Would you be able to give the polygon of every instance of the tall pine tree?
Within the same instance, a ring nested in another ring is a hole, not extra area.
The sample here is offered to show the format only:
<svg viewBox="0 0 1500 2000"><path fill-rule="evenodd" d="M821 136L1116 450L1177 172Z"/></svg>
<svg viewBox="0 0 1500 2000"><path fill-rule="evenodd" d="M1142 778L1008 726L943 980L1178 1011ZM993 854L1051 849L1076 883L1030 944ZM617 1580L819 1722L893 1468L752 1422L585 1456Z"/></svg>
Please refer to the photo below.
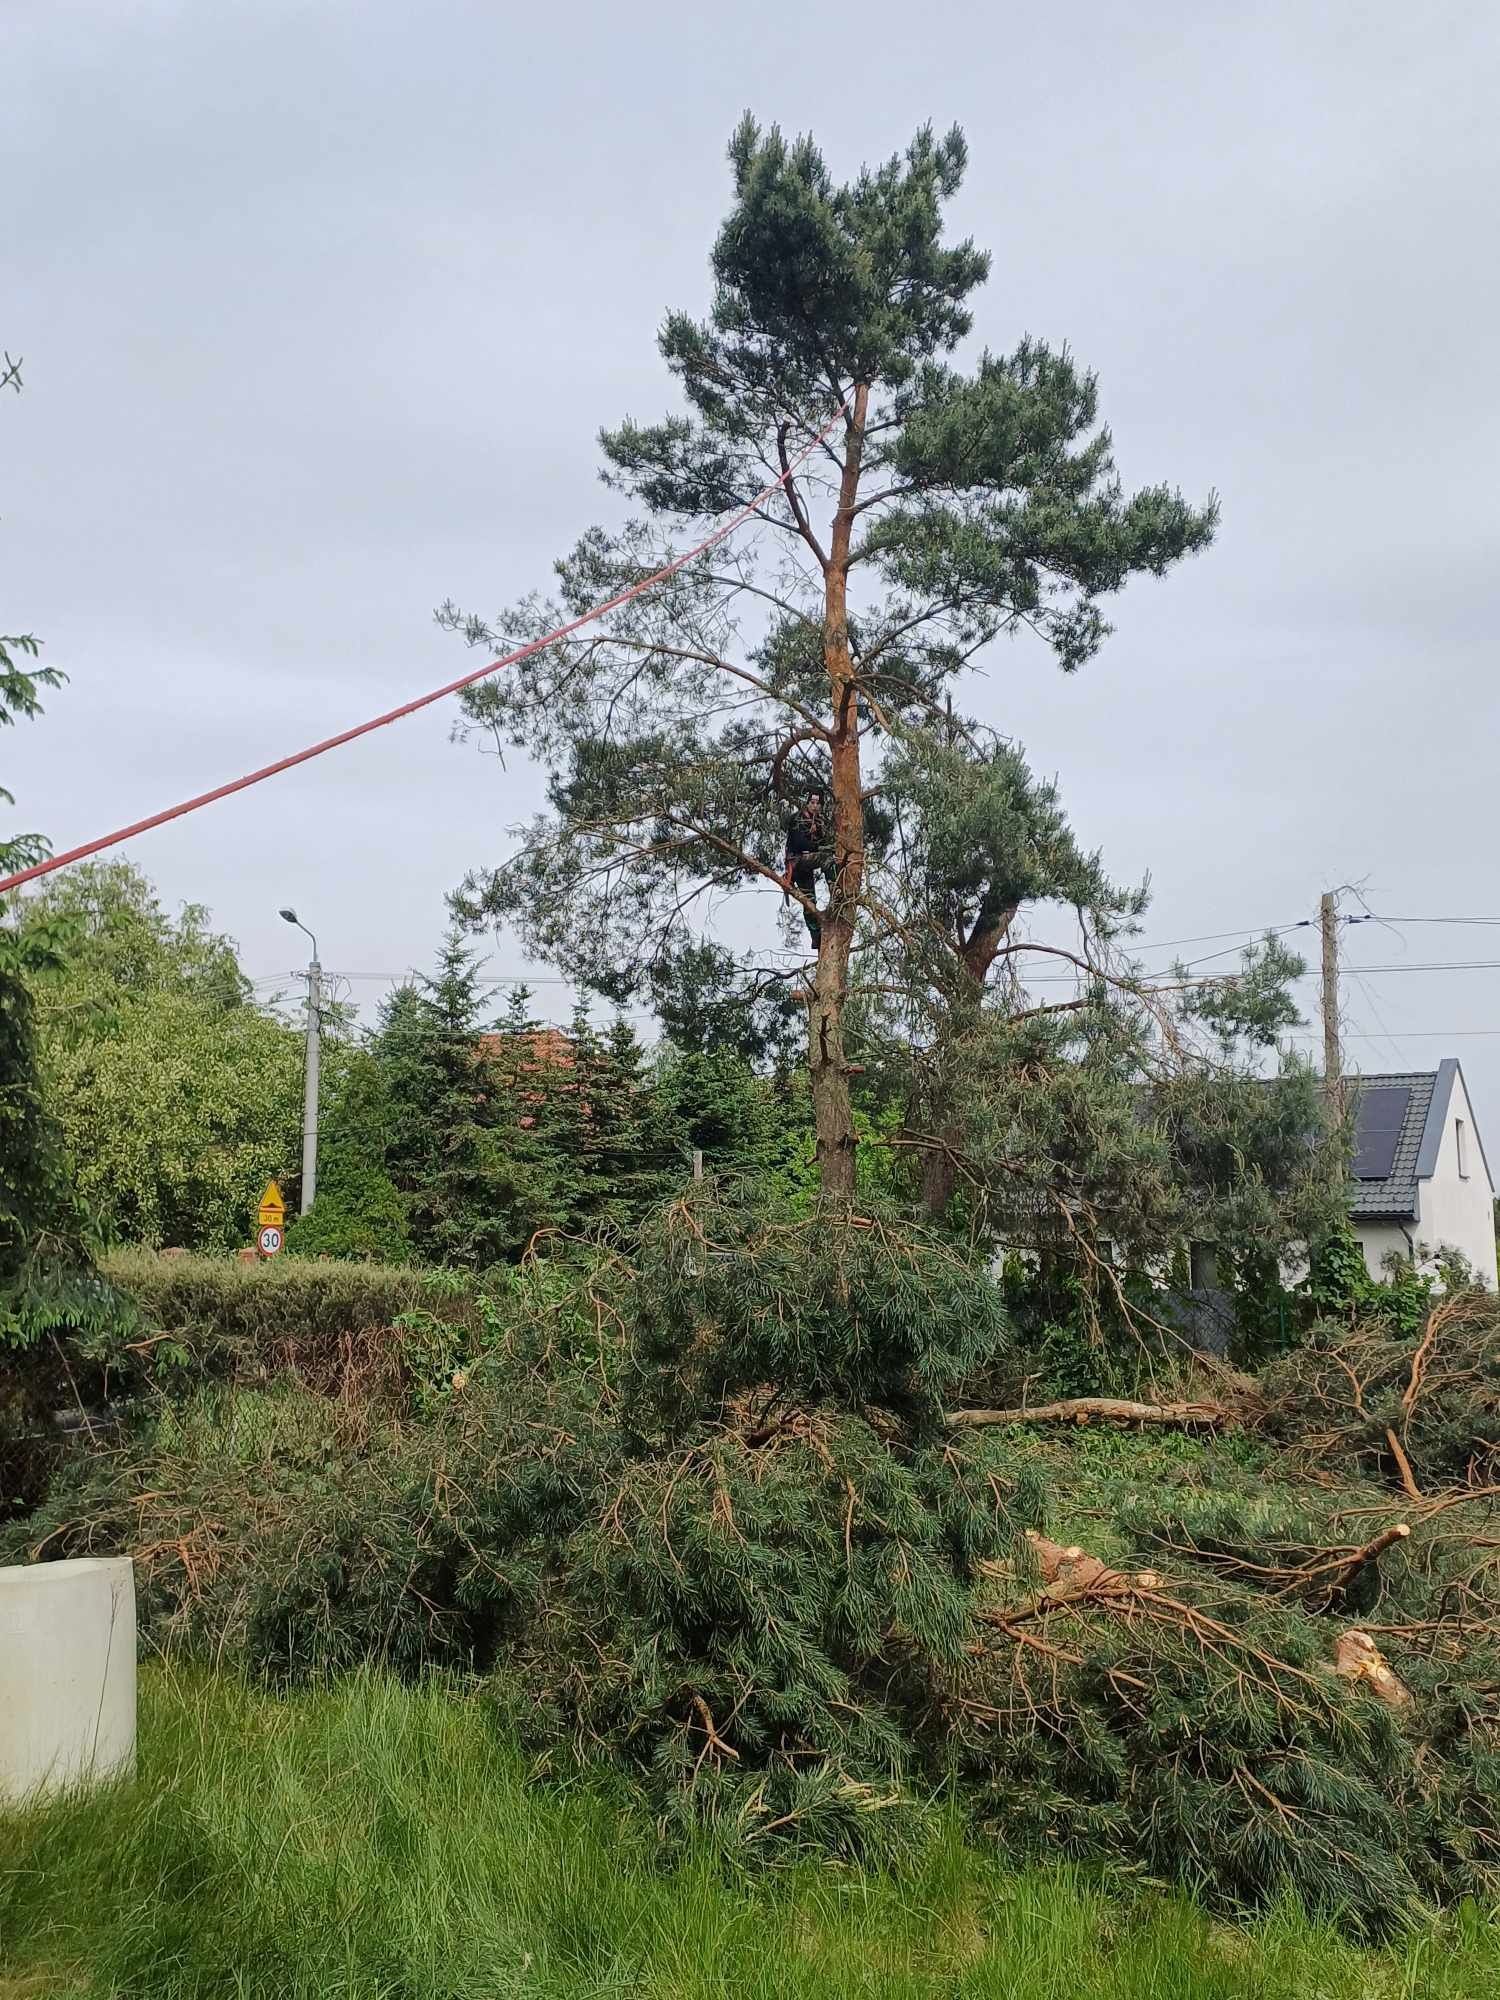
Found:
<svg viewBox="0 0 1500 2000"><path fill-rule="evenodd" d="M557 643L465 697L473 725L536 753L551 771L550 807L513 863L471 877L462 906L474 922L507 917L534 951L616 998L640 989L708 891L780 888L783 814L815 785L828 801L820 866L823 905L807 992L811 1092L823 1195L836 1205L853 1198L856 1138L844 1034L856 937L888 935L896 918L870 886L867 849L889 833L879 798L883 757L893 737L943 731L948 689L995 639L1027 631L1069 672L1090 659L1107 631L1100 603L1138 573L1160 574L1211 539L1216 511L1161 485L1125 494L1097 411L1096 382L1062 349L1031 338L962 370L949 359L972 326L969 300L988 272L988 257L970 242L943 242L943 207L958 191L966 159L962 134L921 130L903 155L840 186L810 138L793 142L745 117L730 146L735 199L713 249L714 296L707 321L670 314L659 344L687 408L654 426L629 421L602 436L607 478L642 510L622 533L591 530L559 566L559 601L529 601L497 620L440 612L475 645L510 647L651 573L690 539L747 505L779 471L785 484L758 508L763 532L717 550L576 639Z"/></svg>

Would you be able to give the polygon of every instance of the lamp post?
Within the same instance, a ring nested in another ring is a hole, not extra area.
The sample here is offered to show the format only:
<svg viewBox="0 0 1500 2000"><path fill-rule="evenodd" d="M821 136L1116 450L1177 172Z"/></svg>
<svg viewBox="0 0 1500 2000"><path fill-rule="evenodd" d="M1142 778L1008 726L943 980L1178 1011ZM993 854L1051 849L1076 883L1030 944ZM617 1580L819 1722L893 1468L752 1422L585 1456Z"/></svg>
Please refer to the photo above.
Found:
<svg viewBox="0 0 1500 2000"><path fill-rule="evenodd" d="M293 908L282 908L279 913L284 920L305 932L312 942L312 956L308 969L302 1165L299 1213L305 1215L312 1205L316 1191L320 1054L321 973L316 935L301 922Z"/></svg>

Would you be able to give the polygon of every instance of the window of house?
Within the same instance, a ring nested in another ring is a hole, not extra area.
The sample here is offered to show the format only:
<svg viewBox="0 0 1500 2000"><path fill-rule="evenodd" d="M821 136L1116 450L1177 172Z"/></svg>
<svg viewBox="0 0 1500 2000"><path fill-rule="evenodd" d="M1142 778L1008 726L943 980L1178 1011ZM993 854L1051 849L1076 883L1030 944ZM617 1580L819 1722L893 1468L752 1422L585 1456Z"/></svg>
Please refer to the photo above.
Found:
<svg viewBox="0 0 1500 2000"><path fill-rule="evenodd" d="M1193 1290L1216 1290L1218 1283L1216 1249L1212 1243L1194 1241L1189 1248L1190 1285Z"/></svg>
<svg viewBox="0 0 1500 2000"><path fill-rule="evenodd" d="M1466 1121L1458 1118L1455 1123L1458 1171L1461 1177L1467 1178L1469 1174Z"/></svg>

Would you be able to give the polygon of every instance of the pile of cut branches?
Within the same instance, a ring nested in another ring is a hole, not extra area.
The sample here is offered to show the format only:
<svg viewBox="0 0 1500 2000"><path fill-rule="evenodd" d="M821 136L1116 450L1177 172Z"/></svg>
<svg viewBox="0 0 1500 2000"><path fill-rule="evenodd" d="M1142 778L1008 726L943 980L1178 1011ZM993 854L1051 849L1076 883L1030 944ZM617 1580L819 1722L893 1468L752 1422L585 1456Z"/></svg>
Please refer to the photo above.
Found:
<svg viewBox="0 0 1500 2000"><path fill-rule="evenodd" d="M1431 1526L1341 1520L1331 1500L1317 1519L1286 1495L1268 1507L1259 1474L1234 1496L1206 1489L1163 1506L1158 1494L1121 1506L1109 1529L1136 1553L1110 1561L1033 1533L1019 1562L991 1568L993 1595L980 1614L986 1637L954 1696L966 1778L1001 1837L1088 1855L1103 1850L1232 1905L1254 1904L1282 1885L1372 1934L1431 1901L1500 1885L1500 1658L1494 1634L1500 1587L1486 1577L1482 1624L1456 1652L1457 1622L1443 1607L1454 1578L1451 1554Z"/></svg>
<svg viewBox="0 0 1500 2000"><path fill-rule="evenodd" d="M1500 1586L1485 1487L1440 1488L1441 1468L1483 1469L1477 1446L1453 1450L1459 1378L1486 1335L1474 1309L1452 1310L1358 1379L1366 1413L1333 1402L1355 1334L1298 1358L1313 1385L1304 1432L1276 1405L1290 1448L1279 1460L1247 1424L1250 1395L1186 1387L1168 1424L1140 1418L1139 1408L999 1403L989 1423L951 1424L968 1384L1025 1380L995 1285L951 1247L873 1215L805 1223L722 1206L709 1194L668 1208L630 1251L515 1280L431 1398L363 1405L305 1373L259 1386L208 1383L162 1399L118 1446L82 1457L0 1559L126 1549L137 1557L147 1639L165 1650L293 1678L375 1661L411 1674L435 1666L479 1675L544 1770L605 1758L646 1788L663 1825L707 1825L744 1851L855 1854L903 1840L946 1789L1013 1850L1111 1857L1238 1909L1292 1889L1370 1933L1423 1902L1494 1892L1500 1880ZM1385 1483L1309 1465L1308 1441L1326 1432ZM1400 1436L1422 1497L1413 1500L1381 1435L1415 1378Z"/></svg>
<svg viewBox="0 0 1500 2000"><path fill-rule="evenodd" d="M1415 1505L1445 1486L1479 1487L1500 1484L1500 1303L1492 1293L1461 1292L1436 1302L1415 1334L1384 1318L1318 1322L1301 1345L1266 1372L1267 1428L1315 1465L1363 1472L1399 1485Z"/></svg>

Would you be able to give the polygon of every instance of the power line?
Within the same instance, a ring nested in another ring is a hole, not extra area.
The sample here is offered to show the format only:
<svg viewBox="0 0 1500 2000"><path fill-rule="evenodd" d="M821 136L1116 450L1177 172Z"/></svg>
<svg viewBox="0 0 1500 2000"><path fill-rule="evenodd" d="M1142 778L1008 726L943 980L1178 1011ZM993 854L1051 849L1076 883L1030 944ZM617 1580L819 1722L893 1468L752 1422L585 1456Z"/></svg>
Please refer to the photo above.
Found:
<svg viewBox="0 0 1500 2000"><path fill-rule="evenodd" d="M1295 925L1285 925L1278 927L1266 925L1243 927L1238 929L1168 940L1134 944L1133 948L1139 952L1148 953L1200 942L1212 942L1227 938L1234 939L1265 936L1268 932L1275 934L1299 926Z"/></svg>
<svg viewBox="0 0 1500 2000"><path fill-rule="evenodd" d="M1376 1041L1385 1040L1398 1042L1407 1039L1441 1039L1484 1038L1500 1036L1500 1028L1437 1030L1416 1030L1398 1029L1378 1035L1368 1031L1345 1030L1348 1038ZM1288 1036L1302 1036L1317 1040L1322 1032L1318 1029L1304 1026L1286 1030Z"/></svg>
<svg viewBox="0 0 1500 2000"><path fill-rule="evenodd" d="M1316 920L1305 918L1276 927L1272 927L1262 932L1240 934L1260 937L1278 937L1300 928L1311 928ZM1230 955L1240 947L1232 946L1225 950L1203 956L1187 963L1183 969L1189 970L1196 966ZM1167 968L1152 974L1152 978L1168 976L1176 968Z"/></svg>
<svg viewBox="0 0 1500 2000"><path fill-rule="evenodd" d="M1397 962L1381 965L1352 965L1345 968L1351 974L1410 972L1436 972L1460 970L1500 970L1500 959L1489 960L1410 962Z"/></svg>

